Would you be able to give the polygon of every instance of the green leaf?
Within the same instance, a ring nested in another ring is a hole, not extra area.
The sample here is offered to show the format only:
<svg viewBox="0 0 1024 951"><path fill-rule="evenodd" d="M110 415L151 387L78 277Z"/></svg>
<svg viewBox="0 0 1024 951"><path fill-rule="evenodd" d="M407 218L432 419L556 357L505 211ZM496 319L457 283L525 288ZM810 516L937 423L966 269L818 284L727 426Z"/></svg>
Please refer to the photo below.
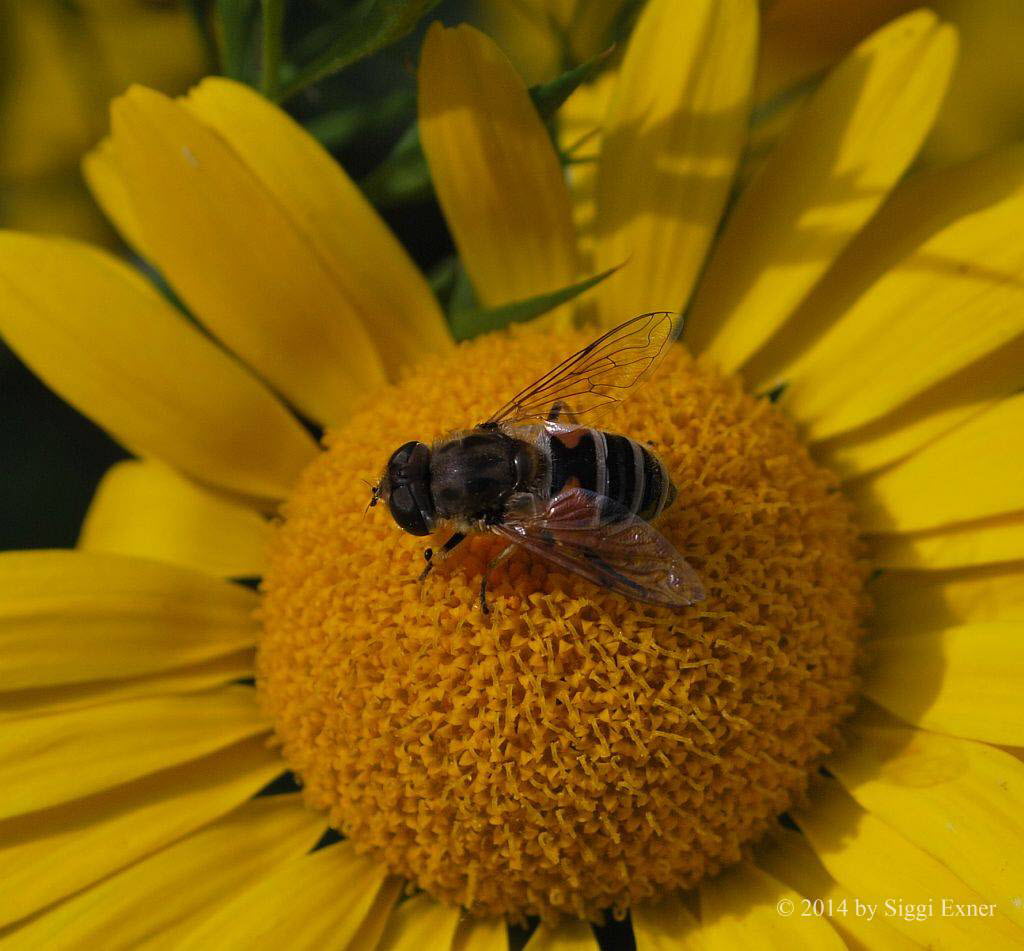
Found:
<svg viewBox="0 0 1024 951"><path fill-rule="evenodd" d="M760 125L774 118L785 109L807 97L821 82L825 71L819 71L811 76L781 90L772 98L767 100L759 105L752 107L749 118L749 124L751 128L756 128Z"/></svg>
<svg viewBox="0 0 1024 951"><path fill-rule="evenodd" d="M475 289L461 261L456 256L456 263L453 274L452 284L447 302L447 312L454 322L458 322L461 318L481 310Z"/></svg>
<svg viewBox="0 0 1024 951"><path fill-rule="evenodd" d="M205 23L207 17L209 3L205 0L186 0L186 4L197 26L202 28Z"/></svg>
<svg viewBox="0 0 1024 951"><path fill-rule="evenodd" d="M339 26L335 40L311 62L300 68L297 74L280 93L279 100L287 99L314 83L345 68L406 36L425 15L438 4L441 0L364 0L356 6Z"/></svg>
<svg viewBox="0 0 1024 951"><path fill-rule="evenodd" d="M584 293L614 273L622 265L618 265L589 278L561 289L490 309L474 310L455 310L449 315L452 333L456 340L463 340L506 327L510 324L529 321Z"/></svg>
<svg viewBox="0 0 1024 951"><path fill-rule="evenodd" d="M595 77L606 64L615 49L614 45L582 64L563 73L550 81L532 86L529 91L535 106L542 119L546 121L551 118L577 88Z"/></svg>
<svg viewBox="0 0 1024 951"><path fill-rule="evenodd" d="M261 91L267 98L273 98L276 94L280 78L281 55L284 14L284 0L261 0L263 29L262 34Z"/></svg>
<svg viewBox="0 0 1024 951"><path fill-rule="evenodd" d="M216 0L215 6L217 39L219 43L221 67L224 75L236 80L245 81L247 74L253 22L256 10L255 0Z"/></svg>
<svg viewBox="0 0 1024 951"><path fill-rule="evenodd" d="M419 136L418 125L413 122L383 161L359 183L364 193L377 207L393 207L400 204L426 200L432 193L432 184ZM543 120L549 120L576 88L596 75L613 51L609 49L581 65L546 83L531 87L529 91L538 112Z"/></svg>
<svg viewBox="0 0 1024 951"><path fill-rule="evenodd" d="M393 131L396 126L405 122L416 106L411 90L403 88L389 92L377 99L349 104L311 118L305 124L307 131L329 150L342 149L361 136L381 136Z"/></svg>
<svg viewBox="0 0 1024 951"><path fill-rule="evenodd" d="M343 148L359 136L365 127L368 109L360 105L350 105L313 117L305 123L306 130L328 150Z"/></svg>
<svg viewBox="0 0 1024 951"><path fill-rule="evenodd" d="M187 0L187 5L191 13L198 33L202 41L207 64L212 69L215 63L219 62L219 53L216 41L212 31L211 0Z"/></svg>
<svg viewBox="0 0 1024 951"><path fill-rule="evenodd" d="M425 200L432 194L432 185L428 168L419 137L418 125L414 122L406 131L383 161L359 183L364 193L377 207L391 207L405 203Z"/></svg>
<svg viewBox="0 0 1024 951"><path fill-rule="evenodd" d="M433 266L427 274L428 283L435 297L444 300L450 296L454 288L460 266L457 256L453 254L446 257Z"/></svg>

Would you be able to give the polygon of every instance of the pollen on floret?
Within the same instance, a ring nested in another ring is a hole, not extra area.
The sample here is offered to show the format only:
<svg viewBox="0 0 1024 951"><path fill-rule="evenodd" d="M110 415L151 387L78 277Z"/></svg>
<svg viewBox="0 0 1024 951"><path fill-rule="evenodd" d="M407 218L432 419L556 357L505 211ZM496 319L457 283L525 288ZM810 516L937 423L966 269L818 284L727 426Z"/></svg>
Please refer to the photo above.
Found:
<svg viewBox="0 0 1024 951"><path fill-rule="evenodd" d="M856 526L835 478L813 462L790 423L769 401L744 394L738 378L721 375L676 348L653 380L601 421L601 427L653 443L680 491L657 525L698 571L708 596L684 611L631 602L520 551L491 578L491 616L483 615L477 602L481 571L502 543L482 535L466 543L421 586L424 541L401 532L380 506L364 516L368 490L391 451L409 439L425 440L484 419L515 390L590 340L589 332L553 336L531 327L464 343L451 356L431 358L325 439L325 451L309 466L284 508L264 582L257 684L288 763L301 779L306 801L360 848L435 897L478 914L591 918L696 882L729 863L803 793L816 765L836 744L838 723L851 710L865 600Z"/></svg>

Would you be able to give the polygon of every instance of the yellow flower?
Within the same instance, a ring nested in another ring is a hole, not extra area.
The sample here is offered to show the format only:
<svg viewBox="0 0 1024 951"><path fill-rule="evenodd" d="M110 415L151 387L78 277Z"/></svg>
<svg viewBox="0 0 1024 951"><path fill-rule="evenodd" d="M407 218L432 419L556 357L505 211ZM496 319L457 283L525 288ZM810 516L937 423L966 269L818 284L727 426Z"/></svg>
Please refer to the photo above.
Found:
<svg viewBox="0 0 1024 951"><path fill-rule="evenodd" d="M961 161L1024 138L1024 106L1019 91L1024 81L1024 58L1018 54L1024 38L1024 7L1016 0L932 0L927 6L957 27L961 40L961 54L940 113L918 155L918 163L925 166ZM815 83L860 41L889 20L923 5L917 0L762 0L761 40L753 96L759 119L748 144L748 157L753 160L773 143ZM514 3L483 1L477 5L482 26L499 42L530 84L549 80L563 70L595 55L612 42L616 21L625 19L630 7L621 0L520 0Z"/></svg>
<svg viewBox="0 0 1024 951"><path fill-rule="evenodd" d="M532 84L548 80L573 64L584 61L596 55L609 45L614 26L624 13L625 0L523 0L511 3L486 1L477 4L480 22L485 31L497 39L527 83Z"/></svg>
<svg viewBox="0 0 1024 951"><path fill-rule="evenodd" d="M964 160L1020 140L1024 133L1024 108L1018 91L1024 79L1024 61L1018 52L1024 36L1024 8L1015 0L934 0L927 6L957 27L961 40L961 54L942 108L917 160L924 166ZM854 45L889 19L920 6L915 0L834 0L826 5L813 0L770 0L764 2L763 53L759 65L754 97L761 103L797 87L828 69Z"/></svg>
<svg viewBox="0 0 1024 951"><path fill-rule="evenodd" d="M98 141L104 131L109 100L135 81L177 94L204 72L202 45L186 3L148 3L143 0L79 0L75 3L0 1L0 29L4 43L4 87L0 119L4 132L0 145L0 221L5 227L70 235L110 243L115 238L84 187L78 168L81 155Z"/></svg>
<svg viewBox="0 0 1024 951"><path fill-rule="evenodd" d="M473 418L589 334L535 326L453 347L423 278L349 180L300 128L248 89L209 79L180 102L138 88L114 104L112 138L88 160L88 178L109 215L209 332L201 334L126 265L77 243L5 233L0 239L0 330L30 365L141 458L115 467L101 485L76 552L9 553L0 558L0 615L5 646L2 844L6 884L0 904L12 944L25 947L196 947L507 948L504 915L546 914L528 948L595 948L589 926L570 916L629 905L637 948L1022 944L1021 592L1024 555L1024 397L1017 393L1024 340L1021 149L904 180L937 110L956 55L953 32L922 11L885 26L838 64L743 191L728 201L745 136L757 32L753 0L652 0L625 51L595 155L588 241L578 245L567 184L522 82L490 40L468 28L430 30L420 66L420 130L439 198L480 300L497 305L569 283L593 267L623 266L579 306L605 326L643 310L688 308L687 346L619 415L623 429L656 441L682 492L663 527L703 574L710 597L681 615L626 601L523 556L496 578L493 622L474 603L488 540L438 570L422 592L415 580L420 547L377 510L362 519L363 485L397 444ZM850 707L863 601L854 520L875 571L859 712L837 725ZM256 797L289 764L303 775L307 806L282 782ZM286 406L330 429L323 453ZM254 674L282 753L267 750L268 725L246 680ZM311 852L326 830L320 809L352 837ZM405 902L392 869L428 888ZM265 576L265 598L227 579ZM283 525L271 530L264 514L286 497ZM484 917L469 917L433 896L463 900ZM256 607L264 627L255 667Z"/></svg>

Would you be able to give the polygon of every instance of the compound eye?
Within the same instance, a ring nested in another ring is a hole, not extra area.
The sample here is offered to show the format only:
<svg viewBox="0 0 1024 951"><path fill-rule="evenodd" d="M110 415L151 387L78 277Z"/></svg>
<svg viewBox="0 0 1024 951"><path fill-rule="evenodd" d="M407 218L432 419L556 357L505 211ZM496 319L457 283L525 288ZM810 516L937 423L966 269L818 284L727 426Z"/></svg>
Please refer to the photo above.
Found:
<svg viewBox="0 0 1024 951"><path fill-rule="evenodd" d="M411 534L419 536L431 534L424 514L414 498L413 494L407 485L399 485L394 488L389 498L389 509L394 520L402 529Z"/></svg>
<svg viewBox="0 0 1024 951"><path fill-rule="evenodd" d="M415 441L411 441L404 444L392 454L388 464L388 477L392 483L409 480L418 476L426 467L429 453L425 445Z"/></svg>

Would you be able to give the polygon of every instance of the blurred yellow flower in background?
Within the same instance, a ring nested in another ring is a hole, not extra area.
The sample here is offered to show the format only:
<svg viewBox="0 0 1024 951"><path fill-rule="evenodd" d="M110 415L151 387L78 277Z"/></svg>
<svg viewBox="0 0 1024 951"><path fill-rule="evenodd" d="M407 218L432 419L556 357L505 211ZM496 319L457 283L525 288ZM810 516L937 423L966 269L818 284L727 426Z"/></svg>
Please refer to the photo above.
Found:
<svg viewBox="0 0 1024 951"><path fill-rule="evenodd" d="M186 3L139 0L4 0L0 5L0 53L3 63L0 92L0 224L11 228L64 234L108 243L114 237L86 190L79 168L81 156L99 140L107 126L109 101L135 81L172 93L181 92L204 72L206 65L200 37Z"/></svg>
<svg viewBox="0 0 1024 951"><path fill-rule="evenodd" d="M826 70L863 37L897 15L924 5L958 28L962 50L943 106L917 160L924 166L966 160L996 147L1024 139L1024 99L1019 93L1024 84L1024 58L1019 54L1024 42L1024 7L1016 0L934 0L925 4L915 0L833 0L825 4L814 0L767 0L764 5L763 49L754 96L762 103Z"/></svg>
<svg viewBox="0 0 1024 951"><path fill-rule="evenodd" d="M1017 0L829 0L762 0L761 46L754 89L755 108L781 100L770 112L773 119L755 132L752 146L762 152L777 136L814 83L861 40L893 17L920 7L928 7L958 28L962 49L943 107L917 159L924 166L968 159L999 146L1024 139L1024 55L1024 6ZM613 29L636 5L620 0L523 0L513 3L481 1L478 6L481 23L507 52L529 83L541 82L597 54L613 40Z"/></svg>
<svg viewBox="0 0 1024 951"><path fill-rule="evenodd" d="M484 0L477 5L482 28L493 36L515 65L526 83L530 85L548 80L573 64L585 61L607 47L627 5L623 0L518 0L514 2L492 2Z"/></svg>
<svg viewBox="0 0 1024 951"><path fill-rule="evenodd" d="M620 419L632 432L657 440L684 495L664 526L707 579L708 599L678 615L618 598L523 556L495 584L493 622L474 603L489 545L481 539L420 591L420 542L362 508L365 485L397 443L466 421L586 334L533 326L454 347L437 300L403 248L330 155L280 110L238 83L208 79L179 100L137 86L113 104L111 136L85 162L91 188L128 243L164 276L205 334L122 261L76 241L0 234L0 330L29 366L141 458L114 467L100 487L77 550L0 555L0 621L6 649L0 751L1 928L20 947L325 947L499 951L509 948L505 917L544 914L528 951L583 951L596 945L583 916L628 908L637 948L1016 946L1024 942L1022 611L1024 547L1024 397L1019 393L1024 334L1024 154L1020 145L906 178L939 110L956 58L955 30L924 10L885 24L842 57L795 114L737 195L755 75L758 7L750 0L651 0L607 83L608 109L597 122L570 99L561 134L575 122L591 158L574 196L524 82L494 42L470 27L430 29L419 65L419 129L436 192L477 295L489 307L551 291L593 270L621 266L572 311L606 327L640 310L687 309L686 346ZM802 914L804 900L993 905L991 916ZM874 575L859 712L834 735L851 702L863 604L853 519ZM253 796L289 764L305 781L306 807L295 792ZM297 414L330 430L321 452ZM402 902L399 873L427 891ZM264 597L228 580L264 576ZM352 840L326 837L324 811ZM282 527L266 517L284 499Z"/></svg>

